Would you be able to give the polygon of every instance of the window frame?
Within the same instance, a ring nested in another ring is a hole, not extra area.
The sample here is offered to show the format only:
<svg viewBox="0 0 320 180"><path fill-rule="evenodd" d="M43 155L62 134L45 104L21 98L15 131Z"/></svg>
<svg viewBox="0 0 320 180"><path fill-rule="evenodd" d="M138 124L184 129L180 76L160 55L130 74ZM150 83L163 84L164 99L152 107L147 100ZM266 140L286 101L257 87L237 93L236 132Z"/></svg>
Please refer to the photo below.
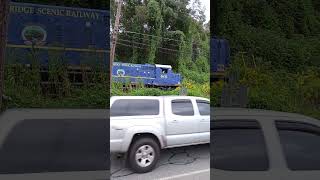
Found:
<svg viewBox="0 0 320 180"><path fill-rule="evenodd" d="M177 116L188 117L192 117L196 115L194 104L192 100L193 99L171 99L170 104L171 108L170 110L172 115ZM173 109L174 108L173 104L176 103L180 103L182 102L186 102L190 103L189 102L191 103L192 111L193 113L189 115L186 115L176 114Z"/></svg>
<svg viewBox="0 0 320 180"><path fill-rule="evenodd" d="M65 133L64 130L66 129L74 131L74 126L70 126L73 128L67 128L76 121L80 121L80 123L84 123L88 122L97 121L105 122L107 119L94 117L92 118L89 117L85 118L56 118L52 117L48 118L45 117L41 118L35 118L30 117L26 118L19 118L18 122L14 123L14 124L7 133L5 137L0 144L0 152L5 148L4 146L8 145L8 142L10 142L9 145L13 142L16 147L17 145L17 141L9 141L12 138L16 138L17 134L23 132L20 128L24 127L26 123L28 128L32 121L33 122L41 121L48 122L58 122L60 126L63 125L59 130L60 134L54 131L55 136L52 138L55 140L65 141L65 137L60 135ZM31 174L54 173L54 174L61 173L83 172L87 172L92 171L92 172L105 171L101 168L95 169L83 169L83 167L72 165L70 169L69 165L67 169L65 166L64 170L56 170L62 167L60 165L59 168L54 168L50 166L54 165L59 163L55 162L49 166L38 166L36 162L40 159L34 160L27 159L29 160L23 163L28 163L36 166L38 168L33 168L33 170L27 169L22 170L18 168L20 171L14 170L9 171L11 172L6 172L0 171L0 177L2 176L14 174L15 175ZM66 147L62 144L56 144L56 142L50 142L50 145L55 145L55 147L49 150L53 151L46 151L46 153L50 154L55 151L57 147L61 148L62 147ZM20 142L26 143L27 141L27 145L30 145L30 139L28 138L26 139L18 139L22 141ZM41 162L49 162L53 159L50 158L45 160L41 158ZM69 149L63 149L65 153L69 153ZM102 162L106 165L110 167L107 162ZM34 146L41 146L44 144L37 144ZM107 144L105 148L109 148L110 145ZM71 159L63 160L61 161L66 162ZM21 148L24 144L18 144ZM72 133L67 132L68 135L72 135ZM59 151L57 154L62 155ZM33 138L31 142L35 142ZM26 129L22 129L26 132ZM88 164L84 166L89 166ZM39 172L38 170L42 168ZM99 131L102 132L104 131ZM17 152L12 152L15 153Z"/></svg>
<svg viewBox="0 0 320 180"><path fill-rule="evenodd" d="M196 99L196 102L195 102L198 109L199 115L202 116L210 116L210 102L206 100ZM209 106L209 114L201 114L201 112L198 104L200 104L201 103L208 104Z"/></svg>
<svg viewBox="0 0 320 180"><path fill-rule="evenodd" d="M283 144L282 143L280 133L281 130L288 131L299 132L312 134L320 137L320 126L316 125L312 123L299 121L295 120L287 120L275 119L274 122L275 129L278 137L279 144L281 149L281 153L283 154L284 161L286 168L287 168L291 171L295 172L306 171L320 171L320 167L319 169L295 169L290 167L287 155ZM277 127L279 126L283 126L281 127ZM301 125L300 126L300 127L297 126Z"/></svg>
<svg viewBox="0 0 320 180"><path fill-rule="evenodd" d="M230 119L226 118L219 118L217 119L212 121L210 131L215 130L219 130L219 129L223 130L232 129L246 129L250 130L251 129L255 129L260 130L263 141L262 146L263 144L265 159L266 157L266 168L262 170L238 170L220 169L216 167L211 167L211 168L219 170L232 172L243 173L252 171L253 172L260 172L262 173L270 171L272 167L271 160L272 159L269 153L268 147L268 143L261 123L260 122L260 121L255 118L254 119L248 118L238 118L240 119L234 118ZM213 127L215 123L222 123L220 124L215 124L219 126ZM211 142L214 146L214 142L215 141ZM229 124L231 124L234 126L229 126ZM211 158L213 157L212 155Z"/></svg>
<svg viewBox="0 0 320 180"><path fill-rule="evenodd" d="M137 98L131 99L132 98L128 99L130 98L126 99L122 99L123 98L119 99L115 99L110 108L110 117L115 117L113 118L120 117L126 117L143 116L159 116L161 113L161 103L159 99L143 99L139 98L135 99ZM127 105L126 104L126 110L129 106L128 105L129 105L128 100L130 101L131 100L151 101L156 101L157 103L157 108L158 106L157 113L155 114L147 114L131 115L127 114L119 115L112 115L112 108L118 100L119 101L125 101Z"/></svg>

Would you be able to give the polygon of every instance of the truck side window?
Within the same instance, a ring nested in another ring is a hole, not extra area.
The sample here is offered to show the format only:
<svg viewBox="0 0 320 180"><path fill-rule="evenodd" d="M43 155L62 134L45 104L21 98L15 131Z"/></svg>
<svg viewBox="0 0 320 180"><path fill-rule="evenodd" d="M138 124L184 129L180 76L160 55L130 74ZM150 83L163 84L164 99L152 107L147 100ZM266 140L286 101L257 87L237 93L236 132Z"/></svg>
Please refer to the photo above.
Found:
<svg viewBox="0 0 320 180"><path fill-rule="evenodd" d="M130 116L149 115L159 115L159 100L153 99L120 99L115 101L112 105L110 112L110 116Z"/></svg>
<svg viewBox="0 0 320 180"><path fill-rule="evenodd" d="M31 173L54 172L95 171L109 169L109 164L104 157L107 157L107 148L109 148L108 143L101 143L106 141L109 137L107 128L106 119L27 119L19 123L11 130L1 146L0 147L0 174L18 174Z"/></svg>
<svg viewBox="0 0 320 180"><path fill-rule="evenodd" d="M263 133L260 126L258 122L253 120L214 120L211 125L211 145L213 148L213 152L211 152L211 167L218 169L232 171L265 171L269 169L269 162L264 138Z"/></svg>
<svg viewBox="0 0 320 180"><path fill-rule="evenodd" d="M196 100L200 115L204 116L209 115L210 115L210 103L208 101L200 100Z"/></svg>
<svg viewBox="0 0 320 180"><path fill-rule="evenodd" d="M280 140L287 163L288 168L292 170L320 170L320 127L305 123L297 122L280 121L276 121L276 126L279 134Z"/></svg>
<svg viewBox="0 0 320 180"><path fill-rule="evenodd" d="M194 115L194 111L193 106L191 100L187 99L179 99L177 100L172 100L171 104L172 108L172 113L176 115L185 116L192 116Z"/></svg>

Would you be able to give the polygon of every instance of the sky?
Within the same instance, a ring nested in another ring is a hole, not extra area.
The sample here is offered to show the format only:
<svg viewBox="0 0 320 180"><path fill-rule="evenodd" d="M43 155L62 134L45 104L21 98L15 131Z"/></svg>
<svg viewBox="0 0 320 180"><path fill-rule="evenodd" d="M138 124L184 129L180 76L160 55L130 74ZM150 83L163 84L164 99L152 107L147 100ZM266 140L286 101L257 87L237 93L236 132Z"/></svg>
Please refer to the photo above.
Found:
<svg viewBox="0 0 320 180"><path fill-rule="evenodd" d="M202 4L205 8L206 21L207 23L210 19L210 0L200 0Z"/></svg>
<svg viewBox="0 0 320 180"><path fill-rule="evenodd" d="M200 0L201 3L205 10L206 21L204 22L207 23L210 19L210 0ZM190 0L189 3L189 7L191 6L194 0Z"/></svg>

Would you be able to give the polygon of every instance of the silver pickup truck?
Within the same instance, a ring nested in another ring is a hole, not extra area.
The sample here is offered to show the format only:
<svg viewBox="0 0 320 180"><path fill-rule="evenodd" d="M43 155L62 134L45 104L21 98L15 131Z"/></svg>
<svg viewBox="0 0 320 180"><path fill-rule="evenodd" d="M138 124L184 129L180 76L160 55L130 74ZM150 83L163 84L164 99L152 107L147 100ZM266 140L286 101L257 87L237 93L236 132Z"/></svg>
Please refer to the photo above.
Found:
<svg viewBox="0 0 320 180"><path fill-rule="evenodd" d="M308 180L320 180L320 120L297 114L263 110L228 108L213 108L211 112L211 179L218 180L237 180L241 179L278 180L299 180L303 179Z"/></svg>
<svg viewBox="0 0 320 180"><path fill-rule="evenodd" d="M142 173L150 171L155 167L160 155L160 149L208 143L210 142L210 104L209 100L205 98L184 96L161 96L157 97L153 96L115 96L111 98L110 105L110 151L118 153L126 153L128 162L132 170L138 173Z"/></svg>

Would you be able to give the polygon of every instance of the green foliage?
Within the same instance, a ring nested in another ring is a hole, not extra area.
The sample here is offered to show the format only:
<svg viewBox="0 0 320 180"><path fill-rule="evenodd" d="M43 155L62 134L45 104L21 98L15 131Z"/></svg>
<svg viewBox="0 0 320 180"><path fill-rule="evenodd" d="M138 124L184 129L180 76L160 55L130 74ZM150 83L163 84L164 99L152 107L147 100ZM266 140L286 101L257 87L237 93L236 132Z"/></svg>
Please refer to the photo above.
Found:
<svg viewBox="0 0 320 180"><path fill-rule="evenodd" d="M139 34L123 33L119 33L119 42L123 43L125 39L127 46L119 45L117 47L117 60L122 62L143 63L151 63L168 64L172 65L174 69L179 69L179 63L185 61L192 59L195 63L199 57L209 57L209 37L203 26L199 20L193 18L187 5L189 4L189 1L155 0L143 1L128 0L123 7L123 15L121 19L122 29L125 31L132 31ZM115 11L111 17L112 21L114 20Z"/></svg>
<svg viewBox="0 0 320 180"><path fill-rule="evenodd" d="M93 66L90 76L85 72L81 72L85 79L83 86L76 86L71 84L66 64L64 59L63 52L53 50L48 52L49 56L48 75L48 80L47 84L41 84L43 81L39 64L38 56L39 52L33 48L29 54L27 54L22 57L17 56L19 53L19 49L11 48L7 54L7 62L5 65L4 94L11 99L6 104L7 108L103 108L107 107L109 96L109 80L104 66L97 67ZM26 59L31 62L30 66L20 63L21 58L25 57L29 59ZM82 64L83 69L90 67L86 64ZM94 84L94 86L90 85L89 82Z"/></svg>
<svg viewBox="0 0 320 180"><path fill-rule="evenodd" d="M137 88L128 89L124 90L123 85L122 83L117 83L113 82L111 86L111 96L156 96L175 95L179 95L180 91L180 88L179 88L172 90L163 90L156 88L146 88L142 86L138 86ZM184 81L184 87L188 88L187 89L187 92L189 96L197 96L209 98L210 96L210 92L209 82L205 84L201 84L195 83L191 81Z"/></svg>
<svg viewBox="0 0 320 180"><path fill-rule="evenodd" d="M157 48L158 47L160 43L160 39L159 36L161 35L161 31L163 22L160 6L158 2L154 0L150 0L147 5L148 13L148 25L150 29L150 33L156 36L154 36L150 38L150 45L148 57L147 63L153 64L155 60Z"/></svg>
<svg viewBox="0 0 320 180"><path fill-rule="evenodd" d="M211 95L210 100L211 100L210 104L212 107L216 107L219 106L221 97L224 84L224 82L223 81L219 81L216 83L212 83L210 89L210 97Z"/></svg>
<svg viewBox="0 0 320 180"><path fill-rule="evenodd" d="M198 7L188 8L189 0L178 1L168 0L154 0L144 1L128 0L123 6L123 15L121 19L122 30L136 32L135 34L127 33L119 33L119 40L120 44L116 48L116 60L122 62L160 64L168 64L172 66L174 71L182 74L185 84L192 82L193 87L188 88L189 95L195 95L209 97L209 89L202 86L209 87L209 34L203 23L205 17L202 9ZM145 88L139 89L137 90L131 90L129 94L154 94L161 95L161 90L148 90ZM120 87L113 87L114 94L121 94L119 89ZM112 22L114 21L115 7L113 2ZM126 45L122 44L126 41Z"/></svg>
<svg viewBox="0 0 320 180"><path fill-rule="evenodd" d="M12 99L7 102L7 108L104 108L108 106L109 92L109 88L107 84L100 83L96 83L95 86L88 86L76 87L70 85L67 89L68 94L64 91L67 91L62 87L54 87L61 90L60 94L58 91L58 96L49 96L40 92L36 89L31 86L30 81L25 81L22 83L19 79L19 77L27 77L24 79L29 79L29 74L26 72L30 71L21 66L17 66L12 69L7 67L6 73L5 88L4 94ZM19 72L21 76L17 76L17 74L13 71L19 67L21 71Z"/></svg>
<svg viewBox="0 0 320 180"><path fill-rule="evenodd" d="M249 108L259 108L290 112L296 112L309 115L320 118L320 105L319 96L320 92L319 88L320 84L319 78L320 66L320 23L319 2L312 0L269 0L265 1L249 0L232 0L218 3L218 12L217 35L228 39L231 45L232 57L231 56L232 65L228 72L231 74L238 74L239 78L238 83L245 85L249 88ZM217 87L211 87L219 89L216 91L212 90L213 99L218 96L220 89Z"/></svg>
<svg viewBox="0 0 320 180"><path fill-rule="evenodd" d="M5 92L6 96L10 97L11 100L7 102L7 108L104 108L108 107L109 100L109 94L106 86L99 84L93 87L71 88L70 92L70 96L66 97L56 98L58 97L50 97L44 96L39 93L27 88L24 86L14 86L9 82L5 82Z"/></svg>

